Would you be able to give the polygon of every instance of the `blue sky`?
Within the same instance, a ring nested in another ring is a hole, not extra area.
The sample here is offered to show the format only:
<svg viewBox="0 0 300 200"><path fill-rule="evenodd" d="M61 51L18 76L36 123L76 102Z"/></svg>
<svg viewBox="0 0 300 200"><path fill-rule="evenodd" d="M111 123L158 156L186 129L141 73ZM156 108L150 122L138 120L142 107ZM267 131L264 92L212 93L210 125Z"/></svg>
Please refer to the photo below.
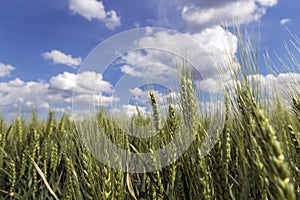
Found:
<svg viewBox="0 0 300 200"><path fill-rule="evenodd" d="M100 98L108 97L104 101L119 102L123 97L117 94L109 99L114 83L108 77L113 78L113 73L104 77L101 73L88 71L81 76L77 74L79 68L89 54L98 44L116 34L138 27L159 27L166 28L181 32L185 35L191 37L209 49L207 54L215 53L213 49L217 49L215 41L221 41L229 37L231 44L236 42L234 35L220 27L225 20L230 29L232 22L238 20L245 27L257 34L257 22L260 21L260 29L261 39L260 48L263 54L267 48L274 58L273 50L280 55L285 55L284 42L292 38L286 29L287 26L298 37L300 30L299 22L300 16L299 10L300 0L195 0L105 0L101 1L93 0L28 0L24 1L18 0L0 1L0 109L2 113L10 115L19 111L28 112L33 106L40 110L46 110L51 107L61 112L66 108L70 109L72 100L72 89L77 79L84 80L95 80L91 83L101 84ZM135 65L132 60L137 60L137 56L142 57L141 62L147 62L151 59L163 62L161 58L154 58L158 55L154 51L147 56L136 51L134 55L128 54L121 58L123 64L119 67L122 72L132 77L131 82L141 76L131 68ZM125 84L122 89L127 88L127 92L135 98L142 97L145 93L137 88L128 88L131 86ZM117 107L117 111L123 111L129 115L136 111L130 104ZM208 88L216 76L210 73L209 69L205 69L211 76L204 83ZM96 87L89 83L83 87L87 90L92 90ZM216 56L224 57L224 52L217 50ZM164 39L176 42L171 40L170 35L165 35ZM142 72L151 73L155 70L146 71L144 67ZM163 99L164 95L157 92L158 97ZM266 73L263 69L264 74L263 78L267 79ZM209 59L204 64L209 67ZM80 90L84 95L88 93Z"/></svg>

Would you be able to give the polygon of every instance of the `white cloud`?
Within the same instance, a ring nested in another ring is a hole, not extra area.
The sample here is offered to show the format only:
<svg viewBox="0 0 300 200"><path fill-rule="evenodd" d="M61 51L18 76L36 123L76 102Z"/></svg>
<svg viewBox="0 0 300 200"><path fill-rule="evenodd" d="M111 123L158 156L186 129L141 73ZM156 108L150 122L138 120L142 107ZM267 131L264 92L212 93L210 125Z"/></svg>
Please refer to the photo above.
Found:
<svg viewBox="0 0 300 200"><path fill-rule="evenodd" d="M54 64L62 64L71 67L77 67L81 64L82 60L80 57L76 58L72 57L72 55L68 55L58 50L51 50L53 51L42 53L43 57L47 60L51 60Z"/></svg>
<svg viewBox="0 0 300 200"><path fill-rule="evenodd" d="M300 74L298 73L281 73L276 76L271 74L265 75L267 76L259 75L254 75L247 77L250 79L256 80L259 85L260 89L261 87L263 92L269 97L274 97L275 93L277 92L284 97L286 97L286 95L293 94L299 90L296 89L300 87Z"/></svg>
<svg viewBox="0 0 300 200"><path fill-rule="evenodd" d="M86 106L95 104L98 105L108 105L109 103L118 101L118 98L111 96L112 91L112 86L109 82L102 80L102 75L94 72L87 71L79 74L75 74L67 72L58 75L51 78L49 82L50 88L51 93L58 94L55 96L57 100L60 99L61 101L70 103L72 99L74 104L81 105L86 105ZM107 93L109 95L104 95L103 93ZM73 90L74 86L76 88Z"/></svg>
<svg viewBox="0 0 300 200"><path fill-rule="evenodd" d="M0 62L0 77L10 76L10 72L16 68L11 65L5 64Z"/></svg>
<svg viewBox="0 0 300 200"><path fill-rule="evenodd" d="M102 75L94 72L84 72L80 74L76 74L65 72L52 77L49 82L41 81L30 81L26 82L18 78L15 79L8 82L0 82L0 110L5 110L5 112L14 112L17 110L24 112L30 112L34 108L40 110L47 110L51 107L58 111L62 111L64 107L68 108L72 102L72 101L78 105L82 106L99 105L105 106L112 102L118 101L119 99L111 94L112 92L112 87L110 83L102 80ZM73 87L76 86L76 90L73 94ZM95 90L97 85L97 90Z"/></svg>
<svg viewBox="0 0 300 200"><path fill-rule="evenodd" d="M278 94L283 96L296 92L296 88L300 88L300 73L279 73L278 75L270 74L264 75L260 74L248 75L247 78L250 83L251 87L255 87L263 95L270 98L276 97L274 95ZM218 92L216 91L222 92L219 90L226 87L234 93L234 86L237 82L229 76L224 79L220 77L219 79L211 79L211 78L201 81L200 82L200 87L203 91L214 92Z"/></svg>
<svg viewBox="0 0 300 200"><path fill-rule="evenodd" d="M117 14L115 10L106 11L104 5L102 1L92 0L70 0L69 3L69 8L74 14L78 14L87 19L88 20L96 19L105 23L106 27L110 29L113 29L121 25L120 17Z"/></svg>
<svg viewBox="0 0 300 200"><path fill-rule="evenodd" d="M28 110L30 111L33 107L42 108L49 108L49 104L47 102L47 94L49 86L49 84L39 81L41 82L36 82L32 81L26 82L18 78L15 79L8 82L1 82L0 85L0 107L7 109L9 109L9 106L13 106L16 109L22 109Z"/></svg>
<svg viewBox="0 0 300 200"><path fill-rule="evenodd" d="M194 73L195 77L203 77L200 86L201 91L209 92L221 90L221 85L217 84L214 80L223 79L227 78L229 69L234 70L239 66L234 60L237 50L237 37L220 26L216 26L208 28L196 33L183 33L170 32L162 30L156 30L152 28L148 28L145 35L134 42L134 51L130 51L121 57L121 61L117 64L121 64L120 71L126 74L121 78L123 85L118 82L120 88L118 94L131 94L125 97L120 96L122 104L118 107L128 103L129 98L135 104L140 106L151 105L148 92L136 87L138 87L150 81L150 82L159 84L174 91L174 95L178 100L179 80L180 73L177 67L181 66L181 56L194 64ZM168 102L166 95L158 92L155 96L160 104L167 104ZM220 71L224 72L222 79L217 72Z"/></svg>
<svg viewBox="0 0 300 200"><path fill-rule="evenodd" d="M213 78L209 78L205 79L199 82L199 88L202 89L200 90L204 92L217 93L219 90L219 92L223 92L223 88L219 88L224 86L220 80Z"/></svg>
<svg viewBox="0 0 300 200"><path fill-rule="evenodd" d="M72 107L68 106L66 107L52 107L52 108L54 112L63 113L70 114L72 109L70 108Z"/></svg>
<svg viewBox="0 0 300 200"><path fill-rule="evenodd" d="M58 74L57 76L51 77L50 81L49 81L51 88L56 89L69 91L73 91L72 90L76 83L76 74L67 72L62 73L64 74Z"/></svg>
<svg viewBox="0 0 300 200"><path fill-rule="evenodd" d="M129 119L138 115L137 109L138 107L138 109L142 115L147 116L151 115L150 114L149 111L147 111L146 107L138 106L127 104L126 105L122 105L122 107L118 109L116 108L112 110L111 109L112 114L116 115L120 117L124 116L128 118Z"/></svg>
<svg viewBox="0 0 300 200"><path fill-rule="evenodd" d="M231 3L223 7L211 8L202 9L201 7L194 7L196 6L189 7L184 7L182 11L182 15L183 19L187 22L189 26L194 28L198 26L204 26L218 24L232 24L232 20L234 19L238 20L242 23L247 23L251 21L260 17L264 13L260 13L257 15L253 15L253 11L257 9L257 7L253 1L247 1L243 2L237 2Z"/></svg>
<svg viewBox="0 0 300 200"><path fill-rule="evenodd" d="M177 72L174 67L169 67L169 66L157 63L153 63L153 61L150 61L150 63L137 67L130 66L128 65L124 65L121 67L121 71L129 75L136 77L143 77L147 76L148 78L155 77L156 80L161 79L167 74L169 75L177 73ZM142 58L143 60L143 57L139 57Z"/></svg>
<svg viewBox="0 0 300 200"><path fill-rule="evenodd" d="M216 27L208 28L198 33L172 34L165 31L161 31L151 35L142 38L136 41L137 48L143 49L143 52L139 51L132 51L122 57L124 64L121 68L122 72L132 76L149 78L162 77L164 76L169 78L167 81L171 81L170 77L178 75L177 65L183 60L178 56L181 56L194 64L195 69L203 76L207 78L216 76L216 72L220 66L224 69L227 69L228 62L232 64L232 59L237 51L237 37L219 26L214 26ZM235 68L238 65L230 65Z"/></svg>
<svg viewBox="0 0 300 200"><path fill-rule="evenodd" d="M258 1L261 5L266 6L271 6L269 7L274 6L278 3L278 0L257 0L257 3Z"/></svg>
<svg viewBox="0 0 300 200"><path fill-rule="evenodd" d="M280 20L280 24L283 25L287 24L291 22L291 19L289 18L284 18Z"/></svg>
<svg viewBox="0 0 300 200"><path fill-rule="evenodd" d="M140 23L138 22L136 22L132 25L134 25L134 27L139 28L140 27Z"/></svg>
<svg viewBox="0 0 300 200"><path fill-rule="evenodd" d="M267 9L277 4L278 0L230 0L218 1L190 0L186 1L174 0L181 8L181 13L182 17L187 23L189 27L195 30L199 30L209 26L219 25L224 24L229 25L233 25L238 22L239 23L247 23L258 20L265 14Z"/></svg>
<svg viewBox="0 0 300 200"><path fill-rule="evenodd" d="M131 100L138 104L139 106L140 104L144 105L148 104L149 106L151 103L150 97L149 95L149 91L145 90L143 90L140 88L135 88L133 89L129 89L129 93L131 94ZM163 96L162 95L161 93L155 91L155 93L154 93L156 98L159 97Z"/></svg>
<svg viewBox="0 0 300 200"><path fill-rule="evenodd" d="M283 99L281 100L291 100L290 95L294 94L295 95L299 91L296 89L300 87L300 73L280 73L276 75L272 74L263 75L261 74L248 75L247 78L250 84L250 87L260 94L261 99L265 98L269 99L273 99L277 97L276 95L277 95ZM235 80L229 79L226 84L227 84L228 88L235 97L235 89L234 85L239 84L241 84Z"/></svg>
<svg viewBox="0 0 300 200"><path fill-rule="evenodd" d="M148 90L143 90L140 88L135 88L133 89L129 89L129 93L131 94L131 99L139 105L151 105L151 101L150 97L149 92ZM164 92L155 90L152 90L153 93L156 99L158 104L167 104L172 101L179 97L179 94L175 94L177 93L173 91Z"/></svg>
<svg viewBox="0 0 300 200"><path fill-rule="evenodd" d="M123 65L121 68L121 71L127 74L138 77L144 76L141 74L143 73L137 72L130 66L128 65Z"/></svg>
<svg viewBox="0 0 300 200"><path fill-rule="evenodd" d="M256 93L260 95L260 100L273 100L278 97L287 103L290 103L291 96L299 95L298 89L300 86L300 73L280 73L276 75L272 74L263 75L261 74L248 75L247 79L249 82L250 86ZM215 79L209 78L200 82L200 87L201 91L213 93L217 93L217 98L222 98L224 93L224 89L227 89L230 94L232 98L236 98L236 86L242 84L234 78L233 79L229 76L224 79L220 77L219 79Z"/></svg>

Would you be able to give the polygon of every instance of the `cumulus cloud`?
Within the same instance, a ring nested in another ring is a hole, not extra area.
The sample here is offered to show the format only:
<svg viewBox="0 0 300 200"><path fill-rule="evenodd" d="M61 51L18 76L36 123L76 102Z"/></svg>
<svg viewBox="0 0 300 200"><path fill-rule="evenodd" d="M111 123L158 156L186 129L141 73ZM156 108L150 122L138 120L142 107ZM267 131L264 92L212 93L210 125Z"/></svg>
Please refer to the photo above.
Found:
<svg viewBox="0 0 300 200"><path fill-rule="evenodd" d="M67 72L66 72L57 75L53 77L52 76L49 82L51 86L51 88L56 89L67 91L71 91L75 85L76 83L76 74Z"/></svg>
<svg viewBox="0 0 300 200"><path fill-rule="evenodd" d="M15 79L8 82L1 82L0 85L0 107L4 108L5 109L9 109L9 107L7 106L13 106L10 109L21 109L30 110L34 107L41 108L49 108L49 104L47 102L47 93L49 86L50 85L44 82L36 82L32 81L26 82L18 78Z"/></svg>
<svg viewBox="0 0 300 200"><path fill-rule="evenodd" d="M151 101L148 90L144 90L140 88L136 88L132 89L129 89L129 93L131 94L131 100L135 102L138 105L151 105ZM179 97L179 96L180 95L173 91L169 91L161 92L163 91L152 90L153 93L156 99L158 104L164 104L170 102L175 99Z"/></svg>
<svg viewBox="0 0 300 200"><path fill-rule="evenodd" d="M67 72L58 75L51 78L49 82L50 86L50 94L56 94L56 101L59 99L64 102L70 103L72 100L77 105L94 105L92 104L101 105L106 105L112 102L117 102L119 98L111 96L112 91L112 86L109 82L102 80L102 75L94 72L87 71L79 74L75 74ZM103 93L109 94L104 96Z"/></svg>
<svg viewBox="0 0 300 200"><path fill-rule="evenodd" d="M121 71L132 76L137 77L144 77L146 76L151 77L151 76L159 78L158 76L162 75L175 73L174 68L176 64L175 56L172 52L168 52L158 49L150 49L144 50L143 47L148 46L155 44L159 47L163 49L164 48L171 48L176 49L172 47L172 41L177 38L172 38L172 36L166 33L161 32L154 37L148 36L150 37L141 38L137 43L137 48L141 48L143 50L130 51L122 57L122 62L125 64L121 67ZM170 39L169 43L168 41L162 41L165 39Z"/></svg>
<svg viewBox="0 0 300 200"><path fill-rule="evenodd" d="M199 88L202 92L206 92L213 93L223 92L223 89L225 85L222 84L225 82L221 82L220 79L214 78L208 78L203 80L202 80L198 82Z"/></svg>
<svg viewBox="0 0 300 200"><path fill-rule="evenodd" d="M77 67L81 64L82 60L81 57L75 58L71 56L73 55L68 55L58 50L53 50L49 52L45 52L41 55L43 55L44 59L49 60L50 60L55 64L62 64L71 67Z"/></svg>
<svg viewBox="0 0 300 200"><path fill-rule="evenodd" d="M224 81L230 78L229 70L236 70L240 65L234 60L237 50L237 37L220 26L216 26L211 28L207 28L200 32L196 33L185 33L181 34L164 31L155 32L154 30L148 30L146 36L135 41L137 49L142 49L142 51L132 51L121 57L124 63L119 69L127 76L132 77L132 82L138 82L135 86L140 84L139 80L141 79L141 83L145 83L148 79L153 83L157 83L174 91L173 98L169 98L166 93L157 93L155 94L160 104L168 103L168 99L174 100L179 97L180 79L180 72L177 67L182 67L182 57L193 64L192 73L195 85L201 92L206 92L218 94L223 91L224 86ZM150 105L148 92L137 88L132 87L129 91L131 99L135 101L138 105ZM124 85L123 88L127 89Z"/></svg>
<svg viewBox="0 0 300 200"><path fill-rule="evenodd" d="M271 6L269 7L274 6L278 3L278 0L257 0L257 2L264 6Z"/></svg>
<svg viewBox="0 0 300 200"><path fill-rule="evenodd" d="M151 61L151 63L146 64L143 65L138 67L126 65L124 65L121 67L121 71L129 75L136 77L143 77L147 76L148 78L155 77L156 80L162 79L166 74L171 75L171 74L175 74L178 72L173 68L175 67L171 67L158 63L152 63L154 61Z"/></svg>
<svg viewBox="0 0 300 200"><path fill-rule="evenodd" d="M116 108L111 110L111 112L113 115L117 115L117 116L121 117L123 116L128 118L129 119L138 115L137 109L138 107L138 109L142 115L147 116L150 114L146 107L141 106L137 106L129 104L125 104L120 108Z"/></svg>
<svg viewBox="0 0 300 200"><path fill-rule="evenodd" d="M235 24L236 22L243 23L247 23L258 20L265 14L267 9L277 4L278 0L214 0L210 1L202 0L188 0L186 1L174 0L180 7L183 20L185 20L189 27L195 30L199 30L209 26L224 24L231 25Z"/></svg>
<svg viewBox="0 0 300 200"><path fill-rule="evenodd" d="M248 81L249 79L251 83L255 83L258 84L260 92L262 92L266 97L270 98L274 98L277 93L282 97L285 98L291 94L295 94L295 93L300 86L300 74L298 73L280 73L277 75L270 74L264 75L259 74L253 75L249 75L248 77Z"/></svg>
<svg viewBox="0 0 300 200"><path fill-rule="evenodd" d="M70 0L69 3L69 8L74 14L78 14L80 15L88 20L96 19L102 22L104 22L105 26L109 29L114 29L119 26L121 25L120 17L117 14L115 10L106 11L104 5L102 1L92 0Z"/></svg>
<svg viewBox="0 0 300 200"><path fill-rule="evenodd" d="M5 64L0 62L0 77L3 77L10 76L10 72L16 68L11 65L7 64Z"/></svg>
<svg viewBox="0 0 300 200"><path fill-rule="evenodd" d="M54 107L52 108L54 112L63 113L70 114L72 109L70 108L72 107L68 106L66 107Z"/></svg>
<svg viewBox="0 0 300 200"><path fill-rule="evenodd" d="M289 18L284 18L280 20L280 24L283 25L287 24L291 22L291 19Z"/></svg>
<svg viewBox="0 0 300 200"><path fill-rule="evenodd" d="M300 86L300 73L280 73L276 75L272 74L267 74L265 75L261 74L257 74L247 75L247 79L249 82L251 87L255 87L261 94L262 97L270 98L274 98L277 94L284 98L285 98L291 94L295 94ZM200 81L200 88L202 91L213 92L211 93L222 92L225 87L234 93L234 86L237 82L229 76L225 78L223 77L218 79L214 79L210 78L202 81Z"/></svg>
<svg viewBox="0 0 300 200"><path fill-rule="evenodd" d="M54 108L57 111L69 110L64 108L68 108L72 102L72 98L77 105L100 105L104 106L112 102L118 101L118 98L111 95L112 91L112 87L109 82L102 80L102 75L94 72L84 72L80 74L76 74L65 72L50 78L49 82L41 81L30 81L26 82L18 78L15 79L8 82L0 82L0 109L9 112L17 109L26 112L31 111L33 108L38 109L46 110L50 108ZM77 88L73 94L73 87ZM95 90L96 86L99 88Z"/></svg>
<svg viewBox="0 0 300 200"><path fill-rule="evenodd" d="M146 36L136 41L137 48L143 49L143 52L139 51L132 51L122 57L124 64L121 68L121 71L129 75L137 77L154 77L165 76L170 77L178 75L177 67L182 60L182 58L194 65L195 70L195 74L198 73L204 78L216 77L216 72L220 67L227 68L227 64L232 63L232 59L237 51L237 37L219 26L214 26L216 27L209 28L197 33L187 33L181 34L177 33L175 34L164 31L157 32L152 35ZM236 67L238 65L231 65L232 67Z"/></svg>

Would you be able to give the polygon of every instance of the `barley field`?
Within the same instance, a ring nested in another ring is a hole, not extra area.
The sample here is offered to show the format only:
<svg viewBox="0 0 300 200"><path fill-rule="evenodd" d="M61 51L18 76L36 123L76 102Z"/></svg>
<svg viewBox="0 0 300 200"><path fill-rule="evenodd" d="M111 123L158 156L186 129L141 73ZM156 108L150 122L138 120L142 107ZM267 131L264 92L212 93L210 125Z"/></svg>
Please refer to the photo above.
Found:
<svg viewBox="0 0 300 200"><path fill-rule="evenodd" d="M190 75L183 73L181 77L180 103L184 114L181 118L170 103L163 127L160 118L155 95L150 90L149 95L152 105L156 135L145 140L130 136L121 130L115 120L108 115L101 109L95 117L96 122L104 128L105 132L114 143L122 148L135 153L153 151L167 144L180 131L179 124L189 120L189 126L186 131L191 131L196 139L181 157L162 169L144 173L133 173L118 171L99 162L82 143L76 128L75 122L65 114L61 117L56 117L54 112L50 110L47 120L41 120L37 117L37 113L33 112L29 121L19 117L8 123L1 117L0 122L0 199L68 199L72 200L81 199L114 199L118 200L141 199L182 199L186 200L215 199L282 199L293 200L300 199L300 101L299 84L296 80L292 90L286 91L284 98L279 96L280 92L271 100L259 94L264 90L248 78L247 72L253 73L256 64L250 51L246 49L238 60L242 67L239 71L232 72L233 86L224 90L224 121L221 125L220 138L211 151L204 157L200 155L199 150L210 126L210 116L197 112L196 107L197 100ZM138 131L136 124L148 123L144 115L140 114L129 120L124 119L132 132ZM81 122L88 128L89 120Z"/></svg>

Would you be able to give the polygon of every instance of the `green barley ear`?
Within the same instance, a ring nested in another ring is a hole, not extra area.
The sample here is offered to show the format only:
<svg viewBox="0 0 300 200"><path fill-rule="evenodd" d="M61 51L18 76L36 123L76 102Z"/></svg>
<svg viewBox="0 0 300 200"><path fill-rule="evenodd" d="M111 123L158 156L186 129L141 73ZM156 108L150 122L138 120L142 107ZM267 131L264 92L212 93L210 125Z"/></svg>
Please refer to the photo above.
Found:
<svg viewBox="0 0 300 200"><path fill-rule="evenodd" d="M114 198L117 200L122 200L123 188L124 190L122 182L123 182L124 177L124 174L120 171L115 170L114 173L114 184L115 188L114 193Z"/></svg>
<svg viewBox="0 0 300 200"><path fill-rule="evenodd" d="M9 170L10 174L9 177L10 189L10 193L13 193L15 189L16 179L17 174L16 173L16 166L14 160L11 159L9 163L9 167L10 171Z"/></svg>
<svg viewBox="0 0 300 200"><path fill-rule="evenodd" d="M293 178L295 183L299 183L297 184L296 185L297 189L296 187L298 198L300 195L300 144L299 139L300 133L296 134L295 131L291 125L288 125L288 131L291 141L291 145L295 151L290 151L293 152L294 152L294 154L290 162L294 169L293 171L294 173L294 177Z"/></svg>
<svg viewBox="0 0 300 200"><path fill-rule="evenodd" d="M38 124L37 112L36 111L32 111L31 124L34 125Z"/></svg>
<svg viewBox="0 0 300 200"><path fill-rule="evenodd" d="M296 115L299 121L300 121L300 101L298 100L294 97L293 98L293 108Z"/></svg>
<svg viewBox="0 0 300 200"><path fill-rule="evenodd" d="M6 130L4 129L1 135L2 139L0 145L0 149L1 147L4 151L6 144L7 140L7 136L9 132L10 131L7 131L11 129L12 129L11 124L8 129L8 130Z"/></svg>
<svg viewBox="0 0 300 200"><path fill-rule="evenodd" d="M1 149L3 140L6 140L5 136L3 135L5 135L4 132L5 134L4 127L2 125L2 120L0 119L1 120L0 123L0 147ZM2 155L2 153L0 153L0 167L2 167L2 163L1 165L2 162L1 161L2 157L1 159Z"/></svg>
<svg viewBox="0 0 300 200"><path fill-rule="evenodd" d="M67 117L64 113L63 116L61 118L58 129L61 134L65 129L65 125L66 117Z"/></svg>
<svg viewBox="0 0 300 200"><path fill-rule="evenodd" d="M250 179L251 181L251 190L252 198L257 199L257 198L265 200L268 198L267 191L267 190L269 186L269 180L267 177L265 166L262 162L261 159L263 156L262 150L261 149L257 142L256 138L252 135L251 136L251 141L253 148L252 146L253 157L250 162L251 168L254 170L251 170L251 174L252 178Z"/></svg>
<svg viewBox="0 0 300 200"><path fill-rule="evenodd" d="M54 111L51 109L49 112L49 116L47 126L47 131L46 129L47 133L47 136L50 138L52 134L53 130L54 122Z"/></svg>
<svg viewBox="0 0 300 200"><path fill-rule="evenodd" d="M149 174L150 178L151 177L153 181L152 189L153 195L152 194L151 199L156 199L161 200L163 199L165 190L162 182L162 174L159 170L155 170L157 171L154 171L150 173Z"/></svg>
<svg viewBox="0 0 300 200"><path fill-rule="evenodd" d="M290 125L288 125L288 127L290 138L292 141L292 143L295 149L297 154L298 154L300 160L300 144L298 136L300 135L299 132L297 135L295 132L292 126Z"/></svg>
<svg viewBox="0 0 300 200"><path fill-rule="evenodd" d="M169 161L170 164L169 167L163 169L163 180L168 183L168 187L169 193L170 198L175 198L176 194L174 190L176 178L177 176L177 163L175 157L176 159L176 149L172 149L169 153L172 156ZM174 107L172 104L169 104L168 116L167 117L166 122L164 125L163 129L165 134L164 134L166 138L166 142L168 141L172 141L178 132L179 130L180 120L178 116L176 115Z"/></svg>
<svg viewBox="0 0 300 200"><path fill-rule="evenodd" d="M231 149L230 144L231 143L230 132L232 127L230 125L230 106L229 97L228 93L226 93L225 98L225 120L222 137L222 155L223 164L224 162L227 166L226 167L228 170L228 166L231 158L230 157L230 153Z"/></svg>
<svg viewBox="0 0 300 200"><path fill-rule="evenodd" d="M266 168L267 175L271 182L269 188L269 194L270 198L278 198L282 199L295 200L295 194L294 187L290 179L290 173L287 162L284 159L284 155L282 149L273 129L264 113L258 107L254 100L254 98L250 91L249 87L247 86L238 91L238 104L241 109L244 116L248 117L249 120L253 118L253 121L256 125L255 133L259 144L262 150L263 154L262 162Z"/></svg>
<svg viewBox="0 0 300 200"><path fill-rule="evenodd" d="M142 126L142 127L149 124L150 120L150 118L147 118L143 116L139 108L136 105L137 116L133 118L132 119L133 124L132 125ZM131 130L134 131L134 130L135 129Z"/></svg>
<svg viewBox="0 0 300 200"><path fill-rule="evenodd" d="M29 154L29 150L28 145L23 153L22 152L21 165L19 177L22 178L22 177L25 173L27 161L27 157Z"/></svg>
<svg viewBox="0 0 300 200"><path fill-rule="evenodd" d="M231 141L230 130L231 132L230 119L230 107L229 96L227 92L225 95L225 120L221 138L221 149L220 153L221 153L222 160L219 161L223 163L222 164L221 169L223 173L222 178L220 184L223 190L223 194L222 198L227 199L229 199L230 195L230 190L229 185L230 185L228 176L225 174L229 171L229 167L231 159L231 144L230 146Z"/></svg>
<svg viewBox="0 0 300 200"><path fill-rule="evenodd" d="M167 141L171 141L175 137L179 130L180 122L180 120L178 116L176 115L174 107L171 103L169 106L169 108L168 115L165 123L163 129L166 134L167 138L166 137Z"/></svg>
<svg viewBox="0 0 300 200"><path fill-rule="evenodd" d="M187 69L183 69L181 73L180 82L180 104L183 114L184 122L195 137L197 130L197 114L196 103L194 87L192 82L191 73Z"/></svg>
<svg viewBox="0 0 300 200"><path fill-rule="evenodd" d="M1 143L2 149L5 149L6 145L6 143L10 137L12 137L13 132L14 130L14 126L15 128L14 122L11 122L11 123L7 131L6 132L5 136L4 134L4 139L2 141L2 145Z"/></svg>
<svg viewBox="0 0 300 200"><path fill-rule="evenodd" d="M106 200L111 199L112 193L112 182L111 177L112 179L111 174L112 176L111 172L110 168L109 168L106 166L104 166L102 171L103 175L103 187L102 196L103 194L102 198Z"/></svg>
<svg viewBox="0 0 300 200"><path fill-rule="evenodd" d="M49 151L49 144L50 140L47 138L45 138L43 142L42 148L43 158L43 172L45 175L46 177L47 175L48 167Z"/></svg>
<svg viewBox="0 0 300 200"><path fill-rule="evenodd" d="M169 139L171 139L176 135L179 130L180 119L176 115L174 107L172 104L169 105L168 116L166 120L166 127L164 127L165 131L170 133L171 138Z"/></svg>
<svg viewBox="0 0 300 200"><path fill-rule="evenodd" d="M58 163L58 146L57 142L53 141L51 142L53 142L51 146L50 164L50 169L54 171L55 171Z"/></svg>
<svg viewBox="0 0 300 200"><path fill-rule="evenodd" d="M83 183L85 186L85 192L84 194L85 198L89 199L93 199L94 193L93 188L93 184L92 179L94 178L90 175L92 174L91 169L91 160L88 151L85 149L83 149L81 153L82 155L82 168L81 166L82 173ZM102 175L105 176L105 174ZM71 174L71 169L70 172Z"/></svg>
<svg viewBox="0 0 300 200"><path fill-rule="evenodd" d="M4 167L3 166L3 160L4 162L3 156L4 158L2 151L0 154L0 168ZM0 136L0 144L2 144L3 135L1 133ZM0 147L1 149L1 145Z"/></svg>
<svg viewBox="0 0 300 200"><path fill-rule="evenodd" d="M199 193L199 197L204 200L208 200L212 199L211 193L212 187L211 188L212 182L212 177L209 177L208 170L209 168L208 163L209 158L206 158L206 159L199 157L201 158L197 158L198 160L196 167L197 167L197 171L196 169L197 174L197 178L196 183L199 188L198 195Z"/></svg>
<svg viewBox="0 0 300 200"><path fill-rule="evenodd" d="M158 107L157 100L152 90L149 93L151 101L151 103L153 111L154 122L155 128L156 131L160 130L160 119Z"/></svg>
<svg viewBox="0 0 300 200"><path fill-rule="evenodd" d="M63 191L63 199L70 200L74 199L73 198L73 193L72 176L72 171L71 160L67 157L65 158L66 164L66 169L67 171L66 180L64 184Z"/></svg>
<svg viewBox="0 0 300 200"><path fill-rule="evenodd" d="M33 128L32 132L34 141L32 143L30 147L30 157L34 159L37 158L39 158L41 146L40 145L40 135L38 130L34 128ZM29 169L35 168L34 167L32 163L31 163L29 167ZM34 174L37 171L33 171Z"/></svg>
<svg viewBox="0 0 300 200"><path fill-rule="evenodd" d="M46 135L46 137L44 139L42 148L43 154L43 173L47 176L48 165L49 161L48 162L50 152L50 148L49 143L51 142L53 130L54 122L54 111L51 109L49 112L49 116L47 124Z"/></svg>
<svg viewBox="0 0 300 200"><path fill-rule="evenodd" d="M293 186L290 180L290 174L288 166L284 158L280 144L277 140L275 134L272 129L267 120L262 113L262 112L256 109L257 113L257 118L259 122L263 134L264 140L263 146L266 146L265 151L265 159L270 161L265 162L270 178L275 184L275 192L274 196L277 198L281 196L282 198L291 200L295 199L295 195Z"/></svg>
<svg viewBox="0 0 300 200"><path fill-rule="evenodd" d="M221 141L219 141L214 147L210 153L212 157L212 172L214 191L214 198L217 199L226 199L226 200L230 198L230 194L228 181L226 173L226 167L223 165L225 164L222 160L222 150Z"/></svg>
<svg viewBox="0 0 300 200"><path fill-rule="evenodd" d="M3 137L5 132L6 126L5 121L1 116L0 118L0 145L1 147L2 139L5 137Z"/></svg>

